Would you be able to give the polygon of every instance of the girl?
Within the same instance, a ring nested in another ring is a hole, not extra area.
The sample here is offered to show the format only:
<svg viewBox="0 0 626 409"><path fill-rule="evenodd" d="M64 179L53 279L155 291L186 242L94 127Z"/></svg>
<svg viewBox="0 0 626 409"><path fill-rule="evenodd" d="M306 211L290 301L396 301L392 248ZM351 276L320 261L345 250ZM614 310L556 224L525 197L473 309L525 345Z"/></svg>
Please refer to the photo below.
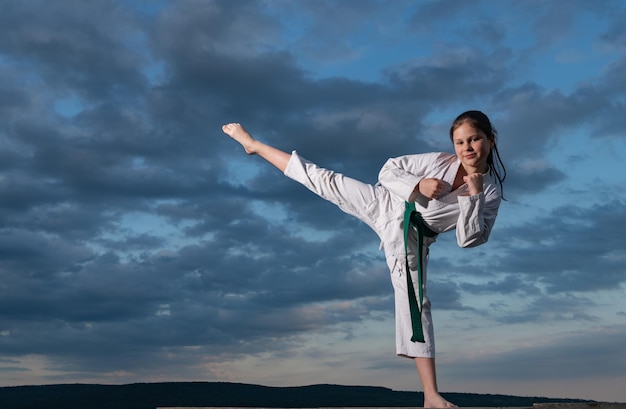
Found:
<svg viewBox="0 0 626 409"><path fill-rule="evenodd" d="M222 131L242 145L246 153L259 155L289 177L299 182L318 195L369 225L380 237L390 272L394 290L396 317L396 354L414 360L423 387L424 407L455 407L439 394L436 380L434 334L429 300L426 293L426 264L429 246L435 241L437 234L456 229L457 242L460 247L478 246L486 242L495 221L502 195L502 186L506 173L496 147L496 132L487 116L479 111L467 111L455 119L449 131L456 155L445 153L430 153L405 156L389 159L379 173L379 183L372 186L320 167L302 158L294 151L290 154L256 140L238 123L225 124ZM498 165L494 164L494 152Z"/></svg>

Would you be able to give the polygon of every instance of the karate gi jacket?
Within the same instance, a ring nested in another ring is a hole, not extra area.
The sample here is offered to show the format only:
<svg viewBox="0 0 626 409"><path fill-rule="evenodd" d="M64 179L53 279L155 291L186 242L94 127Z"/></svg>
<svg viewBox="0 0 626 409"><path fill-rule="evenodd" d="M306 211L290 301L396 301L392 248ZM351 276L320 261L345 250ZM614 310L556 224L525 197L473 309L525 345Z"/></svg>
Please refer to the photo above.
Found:
<svg viewBox="0 0 626 409"><path fill-rule="evenodd" d="M321 197L334 203L344 211L358 218L370 226L379 236L390 272L395 298L396 320L396 354L407 357L434 357L435 351L430 302L425 292L426 272L423 280L424 302L422 309L422 325L424 329L425 343L416 343L411 341L412 332L405 273L406 267L403 222L405 201L414 201L419 212L430 229L438 233L442 233L455 229L459 246L470 247L482 244L487 241L498 212L501 195L492 174L484 175L483 192L477 195L470 195L466 184L452 192L451 187L461 164L456 156L448 153L432 153L402 156L388 160L379 173L379 183L372 186L327 169L322 168L302 158L294 151L285 170L285 175L299 182ZM440 198L429 200L413 190L423 178L437 178L443 180L447 188ZM416 256L415 234L411 232L408 259L414 286L416 286L415 273L417 263ZM426 238L422 252L425 266L429 248L436 238Z"/></svg>

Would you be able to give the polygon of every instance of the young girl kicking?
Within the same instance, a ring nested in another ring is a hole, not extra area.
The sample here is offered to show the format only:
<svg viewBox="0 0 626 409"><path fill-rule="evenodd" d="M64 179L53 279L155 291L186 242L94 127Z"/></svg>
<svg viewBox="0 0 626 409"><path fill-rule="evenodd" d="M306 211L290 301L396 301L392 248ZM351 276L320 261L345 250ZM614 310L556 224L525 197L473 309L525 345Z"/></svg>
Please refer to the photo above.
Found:
<svg viewBox="0 0 626 409"><path fill-rule="evenodd" d="M238 123L225 124L222 131L241 144L247 154L260 156L276 167L287 176L304 185L313 192L369 225L380 237L390 272L394 290L396 318L396 354L414 360L423 388L425 408L455 407L439 394L436 378L434 332L432 323L430 303L426 291L426 267L429 247L436 239L437 234L456 229L457 242L460 247L474 247L486 242L495 221L501 199L502 186L506 173L496 146L496 132L487 116L479 111L468 111L455 118L449 133L456 153L426 153L389 159L380 171L378 184L370 185L320 167L302 158L294 151L290 154L256 140ZM493 162L496 157L498 166Z"/></svg>

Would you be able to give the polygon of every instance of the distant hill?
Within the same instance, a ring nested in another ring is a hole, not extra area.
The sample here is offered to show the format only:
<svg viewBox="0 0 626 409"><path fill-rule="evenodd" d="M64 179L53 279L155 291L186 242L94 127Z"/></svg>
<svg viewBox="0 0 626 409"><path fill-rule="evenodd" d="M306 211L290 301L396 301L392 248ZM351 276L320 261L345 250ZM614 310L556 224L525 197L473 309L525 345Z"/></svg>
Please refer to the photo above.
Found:
<svg viewBox="0 0 626 409"><path fill-rule="evenodd" d="M381 387L361 386L317 385L294 387L271 387L247 384L216 382L171 382L169 383L142 383L121 385L67 384L53 385L6 387L0 388L0 408L5 409L154 409L158 407L246 407L281 408L349 407L420 407L423 401L422 392L403 392ZM580 400L458 393L442 393L446 398L462 407L508 407L531 406L535 403L566 402L585 402Z"/></svg>

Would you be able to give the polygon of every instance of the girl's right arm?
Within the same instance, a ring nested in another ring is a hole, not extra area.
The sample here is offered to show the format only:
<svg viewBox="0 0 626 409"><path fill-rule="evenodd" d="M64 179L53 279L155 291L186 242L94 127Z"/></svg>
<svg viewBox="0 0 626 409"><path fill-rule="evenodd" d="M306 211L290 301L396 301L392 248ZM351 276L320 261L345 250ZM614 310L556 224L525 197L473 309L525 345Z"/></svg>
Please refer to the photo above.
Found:
<svg viewBox="0 0 626 409"><path fill-rule="evenodd" d="M380 184L392 193L399 196L406 201L412 202L426 200L430 199L420 192L418 187L421 181L430 181L435 179L427 179L428 168L436 161L439 155L438 153L428 153L426 154L407 155L389 159L387 161L382 168L378 177ZM436 186L433 186L430 197L435 197Z"/></svg>

